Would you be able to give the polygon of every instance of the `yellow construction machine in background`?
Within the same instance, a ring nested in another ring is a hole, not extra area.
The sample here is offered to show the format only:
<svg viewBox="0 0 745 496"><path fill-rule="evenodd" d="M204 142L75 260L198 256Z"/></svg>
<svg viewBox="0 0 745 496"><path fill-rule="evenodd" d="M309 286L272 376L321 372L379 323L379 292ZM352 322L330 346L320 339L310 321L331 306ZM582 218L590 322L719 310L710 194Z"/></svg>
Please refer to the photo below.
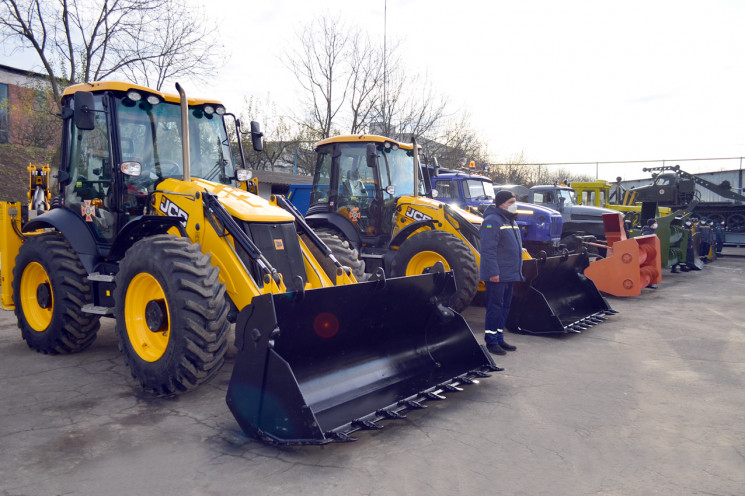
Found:
<svg viewBox="0 0 745 496"><path fill-rule="evenodd" d="M317 159L306 221L333 247L354 248L360 259L351 261L358 279L379 270L398 276L427 273L438 262L454 273L457 291L449 300L449 306L459 311L467 307L484 284L479 278L481 216L433 199L430 184L424 180L416 143L408 144L377 135L334 136L316 144ZM542 257L538 260L525 260L527 282L516 284L516 293L509 328L522 333L563 333L582 330L603 320L606 314L615 313L590 281L581 274L587 259L586 254L573 254L560 257Z"/></svg>

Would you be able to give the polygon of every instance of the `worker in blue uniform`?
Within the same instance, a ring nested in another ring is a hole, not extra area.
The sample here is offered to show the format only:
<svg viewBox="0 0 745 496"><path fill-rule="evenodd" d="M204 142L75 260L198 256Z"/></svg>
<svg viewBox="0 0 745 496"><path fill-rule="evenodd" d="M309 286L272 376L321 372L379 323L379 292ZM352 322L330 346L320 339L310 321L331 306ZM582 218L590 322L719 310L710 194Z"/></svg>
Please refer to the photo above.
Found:
<svg viewBox="0 0 745 496"><path fill-rule="evenodd" d="M485 342L489 351L494 354L503 355L508 351L513 351L517 348L504 341L504 331L508 316L513 294L513 283L523 281L522 270L522 244L520 231L515 221L517 214L516 198L512 192L500 189L496 194L494 203L485 210L480 230L481 255L480 270L480 278L485 282L486 292Z"/></svg>

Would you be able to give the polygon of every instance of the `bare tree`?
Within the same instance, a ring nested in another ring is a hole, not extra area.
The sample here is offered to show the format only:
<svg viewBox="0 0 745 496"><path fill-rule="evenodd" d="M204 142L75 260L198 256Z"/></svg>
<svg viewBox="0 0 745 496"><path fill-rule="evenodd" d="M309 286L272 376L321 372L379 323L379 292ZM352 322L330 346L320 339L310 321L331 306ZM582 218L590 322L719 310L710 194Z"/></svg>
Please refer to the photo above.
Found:
<svg viewBox="0 0 745 496"><path fill-rule="evenodd" d="M352 35L350 61L351 80L350 85L350 96L349 100L351 116L350 134L356 134L362 132L371 124L375 109L382 97L380 87L383 77L383 64L381 51L374 47L367 36L358 31Z"/></svg>
<svg viewBox="0 0 745 496"><path fill-rule="evenodd" d="M245 107L241 112L241 122L247 123L251 120L257 120L261 123L264 136L264 151L256 152L252 149L251 140L247 136L242 137L243 147L247 162L246 167L256 170L274 170L279 162L292 162L298 140L298 131L289 118L280 114L277 110L276 105L269 95L262 101L252 97L244 100Z"/></svg>
<svg viewBox="0 0 745 496"><path fill-rule="evenodd" d="M59 106L62 84L101 80L120 73L127 74L137 81L154 81L159 88L165 78L188 72L193 78L213 70L217 58L205 56L217 50L214 32L198 28L206 25L180 0L0 0L0 38L5 43L34 48L49 77L53 95Z"/></svg>
<svg viewBox="0 0 745 496"><path fill-rule="evenodd" d="M224 64L225 59L223 46L219 44L218 32L211 23L205 21L207 15L203 8L197 8L183 0L168 0L169 6L159 14L157 29L150 29L150 9L141 11L142 22L135 28L143 33L134 37L135 45L127 48L132 52L133 62L124 66L121 71L126 74L134 81L143 81L145 85L160 90L166 81L185 76L194 79L201 79L215 68ZM122 58L128 54L122 53Z"/></svg>
<svg viewBox="0 0 745 496"><path fill-rule="evenodd" d="M528 161L525 156L524 151L510 155L501 163L496 165L491 174L492 180L497 184L515 184L529 186L535 185L538 180L537 166L528 165Z"/></svg>
<svg viewBox="0 0 745 496"><path fill-rule="evenodd" d="M434 143L425 148L425 153L437 157L441 167L457 167L460 159L465 158L468 163L472 160L479 164L490 162L486 148L478 134L470 125L470 115L466 110L445 120L435 138Z"/></svg>
<svg viewBox="0 0 745 496"><path fill-rule="evenodd" d="M305 121L308 126L317 130L322 138L330 137L334 124L334 120L346 100L352 74L345 65L348 59L351 45L350 36L337 18L323 16L315 18L296 35L299 48L287 54L288 66L300 84L305 94L305 108L307 119L300 119L301 122Z"/></svg>
<svg viewBox="0 0 745 496"><path fill-rule="evenodd" d="M426 136L435 136L438 128L444 117L448 101L446 97L436 94L430 81L426 76L416 74L412 76L405 71L406 64L396 64L394 71L387 77L390 82L383 104L386 112L379 114L385 117L384 128L386 135L405 141Z"/></svg>

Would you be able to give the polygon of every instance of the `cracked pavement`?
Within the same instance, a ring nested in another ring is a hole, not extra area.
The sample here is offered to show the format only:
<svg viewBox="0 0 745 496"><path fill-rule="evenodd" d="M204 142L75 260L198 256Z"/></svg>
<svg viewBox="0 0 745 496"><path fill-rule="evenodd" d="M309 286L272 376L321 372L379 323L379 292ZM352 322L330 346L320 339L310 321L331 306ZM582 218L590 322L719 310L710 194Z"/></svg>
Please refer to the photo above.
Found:
<svg viewBox="0 0 745 496"><path fill-rule="evenodd" d="M468 494L563 495L694 494L729 495L745 493L745 248L725 248L729 255L707 265L703 271L674 274L665 271L660 288L630 299L607 297L612 307L622 313L580 334L557 337L506 335L519 350L495 361L507 369L439 402L427 402L427 409L409 412L405 420L385 421L383 430L357 433L358 442L311 447L272 447L244 436L225 404L225 394L236 354L231 354L217 377L196 391L176 398L157 398L138 389L117 349L113 321L104 319L97 339L89 349L74 355L45 356L31 351L22 340L12 311L0 311L0 495L73 495L168 494L191 495L253 494L436 495ZM463 313L477 337L483 343L483 307L471 307Z"/></svg>

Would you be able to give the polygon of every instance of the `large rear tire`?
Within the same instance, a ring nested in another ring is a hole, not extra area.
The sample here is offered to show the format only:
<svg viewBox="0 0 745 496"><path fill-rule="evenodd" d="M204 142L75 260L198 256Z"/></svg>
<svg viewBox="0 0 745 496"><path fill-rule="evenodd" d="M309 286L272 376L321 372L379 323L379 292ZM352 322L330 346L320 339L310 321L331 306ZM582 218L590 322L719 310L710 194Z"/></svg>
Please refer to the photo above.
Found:
<svg viewBox="0 0 745 496"><path fill-rule="evenodd" d="M72 247L62 235L55 233L29 237L20 248L13 270L13 299L17 321L23 337L29 347L44 354L72 353L85 349L95 340L99 325L99 316L81 312L81 307L92 302L92 294L86 271Z"/></svg>
<svg viewBox="0 0 745 496"><path fill-rule="evenodd" d="M134 244L126 253L116 278L115 300L116 331L119 338L119 346L133 375L145 389L164 395L186 392L211 379L222 366L227 347L228 315L229 307L224 285L219 281L219 269L211 265L210 256L202 254L199 247L187 239L168 235L157 235L142 240Z"/></svg>
<svg viewBox="0 0 745 496"><path fill-rule="evenodd" d="M392 276L397 277L422 274L424 270L433 266L437 261L442 262L446 270L453 270L456 284L456 291L447 303L450 307L459 312L467 308L477 293L479 280L478 266L475 257L468 246L456 236L445 231L429 230L414 235L402 243L392 262Z"/></svg>

